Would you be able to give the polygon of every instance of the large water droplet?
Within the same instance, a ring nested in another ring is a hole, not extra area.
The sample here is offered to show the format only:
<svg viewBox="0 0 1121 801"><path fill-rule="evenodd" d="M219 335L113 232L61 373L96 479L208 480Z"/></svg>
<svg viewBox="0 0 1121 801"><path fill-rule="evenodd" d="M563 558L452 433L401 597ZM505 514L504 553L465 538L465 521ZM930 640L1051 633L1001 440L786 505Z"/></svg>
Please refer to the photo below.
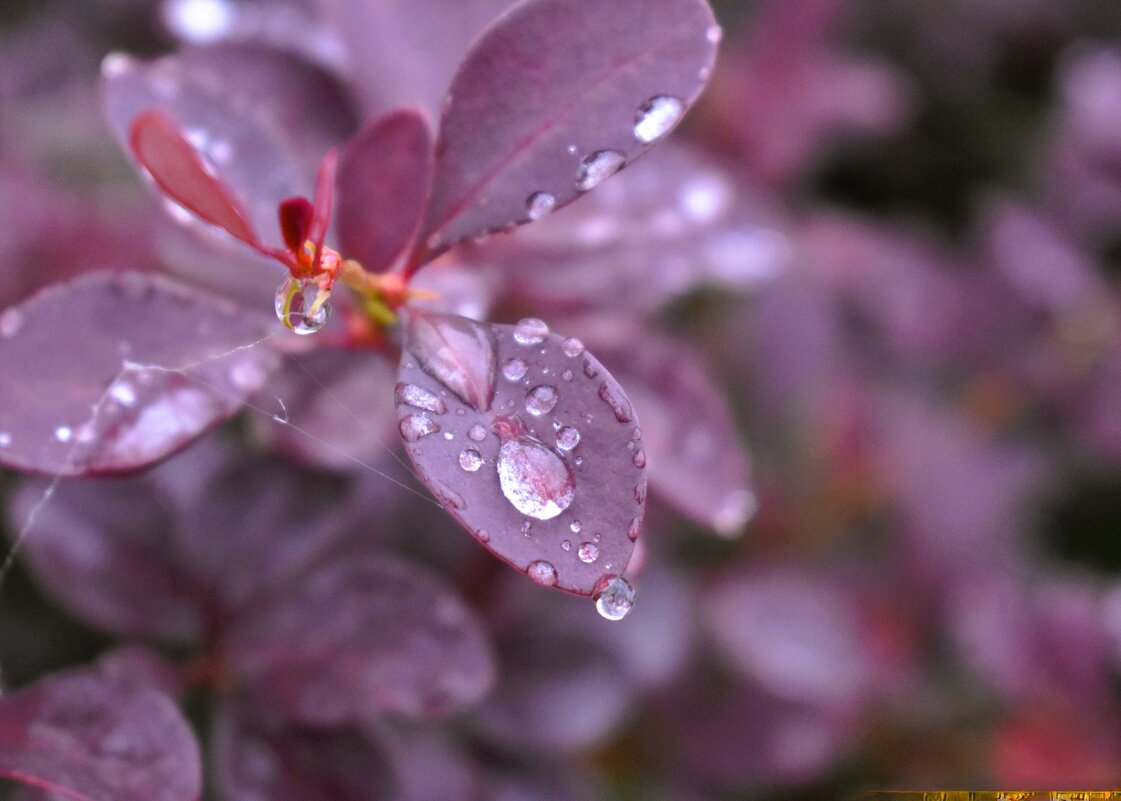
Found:
<svg viewBox="0 0 1121 801"><path fill-rule="evenodd" d="M438 432L441 427L426 414L411 414L401 419L399 425L400 433L406 442L415 442L426 436Z"/></svg>
<svg viewBox="0 0 1121 801"><path fill-rule="evenodd" d="M316 333L325 326L330 315L330 303L326 300L318 302L319 287L313 282L289 277L278 288L275 298L275 310L278 317L290 330L301 335Z"/></svg>
<svg viewBox="0 0 1121 801"><path fill-rule="evenodd" d="M454 315L423 313L414 310L409 316L405 345L418 359L423 370L445 386L464 402L481 412L489 409L493 397L496 368L494 346L489 329L472 320Z"/></svg>
<svg viewBox="0 0 1121 801"><path fill-rule="evenodd" d="M519 321L514 328L513 337L518 344L525 346L532 346L542 343L550 332L547 324L542 320L535 318L526 318Z"/></svg>
<svg viewBox="0 0 1121 801"><path fill-rule="evenodd" d="M625 157L622 153L612 150L602 150L591 154L582 161L577 175L576 189L580 191L589 191L619 171L625 164Z"/></svg>
<svg viewBox="0 0 1121 801"><path fill-rule="evenodd" d="M12 307L5 310L0 314L0 338L9 338L15 335L19 331L23 324L24 320L23 312L17 308Z"/></svg>
<svg viewBox="0 0 1121 801"><path fill-rule="evenodd" d="M556 436L556 443L558 447L564 450L569 451L573 449L579 444L581 436L579 431L575 428L570 426L566 426L558 430Z"/></svg>
<svg viewBox="0 0 1121 801"><path fill-rule="evenodd" d="M395 388L395 400L397 405L406 405L421 409L438 414L446 413L446 407L442 399L432 392L416 385L399 382Z"/></svg>
<svg viewBox="0 0 1121 801"><path fill-rule="evenodd" d="M547 414L556 407L558 400L558 393L555 387L547 385L539 385L530 390L526 395L525 404L526 411L536 416Z"/></svg>
<svg viewBox="0 0 1121 801"><path fill-rule="evenodd" d="M480 469L484 461L478 450L468 449L460 453L458 461L462 469L468 472L474 472Z"/></svg>
<svg viewBox="0 0 1121 801"><path fill-rule="evenodd" d="M556 198L552 194L545 192L537 192L529 196L526 203L527 213L530 219L535 221L544 217L554 210L556 206Z"/></svg>
<svg viewBox="0 0 1121 801"><path fill-rule="evenodd" d="M521 359L515 357L506 360L503 365L502 370L503 375L508 381L515 382L521 380L525 375L528 368L526 363Z"/></svg>
<svg viewBox="0 0 1121 801"><path fill-rule="evenodd" d="M534 561L527 566L527 575L537 583L543 586L551 586L555 585L557 578L556 570L552 564L546 561Z"/></svg>
<svg viewBox="0 0 1121 801"><path fill-rule="evenodd" d="M599 396L611 409L617 420L621 423L629 423L633 418L633 413L629 403L626 398L622 396L620 392L606 383L602 383L599 388L598 392Z"/></svg>
<svg viewBox="0 0 1121 801"><path fill-rule="evenodd" d="M518 511L535 519L548 520L557 516L571 505L575 494L575 483L571 470L561 457L541 443L524 436L506 441L500 449L497 461L497 470L503 494Z"/></svg>
<svg viewBox="0 0 1121 801"><path fill-rule="evenodd" d="M585 347L582 341L577 338L566 338L562 344L562 349L566 356L570 358L574 358L579 356L584 353Z"/></svg>
<svg viewBox="0 0 1121 801"><path fill-rule="evenodd" d="M593 597L597 610L601 616L608 620L616 621L624 618L630 613L634 606L635 593L633 588L626 579L616 576L604 576L597 584Z"/></svg>
<svg viewBox="0 0 1121 801"><path fill-rule="evenodd" d="M661 95L650 99L640 107L635 119L634 134L637 140L646 144L654 142L667 134L681 118L684 112L684 103L677 98L665 95Z"/></svg>
<svg viewBox="0 0 1121 801"><path fill-rule="evenodd" d="M476 423L468 431L467 435L469 439L475 442L481 442L486 438L487 434L485 427Z"/></svg>
<svg viewBox="0 0 1121 801"><path fill-rule="evenodd" d="M579 547L577 551L577 555L581 562L588 564L594 563L599 557L599 548L595 543L589 542L584 542Z"/></svg>

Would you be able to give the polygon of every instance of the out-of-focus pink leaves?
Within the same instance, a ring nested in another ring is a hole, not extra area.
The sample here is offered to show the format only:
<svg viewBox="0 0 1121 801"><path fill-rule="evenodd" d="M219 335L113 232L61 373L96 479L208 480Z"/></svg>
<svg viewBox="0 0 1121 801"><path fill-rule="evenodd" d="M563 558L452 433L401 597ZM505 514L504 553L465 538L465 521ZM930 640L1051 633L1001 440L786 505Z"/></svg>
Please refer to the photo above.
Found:
<svg viewBox="0 0 1121 801"><path fill-rule="evenodd" d="M643 420L651 487L662 499L689 517L727 537L739 536L758 506L751 486L749 459L727 402L696 351L647 329L622 331L619 326L604 323L589 331L589 341L624 386Z"/></svg>
<svg viewBox="0 0 1121 801"><path fill-rule="evenodd" d="M418 257L428 258L463 240L532 219L536 193L551 195L548 208L563 206L643 152L649 143L665 134L701 93L714 62L718 29L707 4L699 0L527 0L498 21L475 44L452 82L441 124L432 200L420 232Z"/></svg>
<svg viewBox="0 0 1121 801"><path fill-rule="evenodd" d="M245 208L249 222L267 244L280 245L275 209L283 198L312 195L315 172L324 153L352 133L356 123L342 88L322 71L286 53L253 46L225 45L201 49L189 49L146 63L116 53L108 56L102 68L106 109L110 123L120 139L127 144L129 127L137 116L152 108L161 108L180 125L190 143L207 159L217 179L228 185Z"/></svg>
<svg viewBox="0 0 1121 801"><path fill-rule="evenodd" d="M398 376L397 400L400 429L409 455L422 478L443 506L491 551L542 584L589 596L603 577L621 574L627 566L641 522L646 494L646 456L636 414L619 384L579 341L550 334L540 321L524 321L519 326L483 325L460 318L426 314L426 327L454 332L472 329L476 336L407 339ZM490 377L493 402L481 408L461 402L456 387L463 382L457 369L441 382L417 363L432 359L434 344L456 352L442 362L477 377ZM493 353L479 352L479 343L488 340ZM493 374L484 366L487 359L499 366Z"/></svg>
<svg viewBox="0 0 1121 801"><path fill-rule="evenodd" d="M133 155L161 189L176 202L205 221L254 247L260 247L260 241L238 200L218 178L187 139L175 121L162 111L154 109L144 113L135 119L129 129L129 143Z"/></svg>
<svg viewBox="0 0 1121 801"><path fill-rule="evenodd" d="M0 362L10 374L0 390L0 462L19 469L62 475L117 473L141 468L165 457L237 411L247 396L260 389L277 358L267 347L253 346L267 335L269 321L227 302L154 275L97 273L51 288L0 314Z"/></svg>
<svg viewBox="0 0 1121 801"><path fill-rule="evenodd" d="M387 712L417 717L443 715L478 702L490 689L494 676L493 656L482 627L468 607L439 580L410 563L384 557L363 557L327 565L291 587L287 595L231 632L228 643L230 661L248 689L281 715L313 725L336 725L367 719Z"/></svg>
<svg viewBox="0 0 1121 801"><path fill-rule="evenodd" d="M368 272L381 272L390 267L411 243L421 220L430 190L434 163L434 147L428 123L423 113L412 109L402 109L392 113L361 131L349 141L342 153L338 179L338 231L341 250L347 258L357 260Z"/></svg>
<svg viewBox="0 0 1121 801"><path fill-rule="evenodd" d="M51 677L0 700L0 775L80 801L197 801L202 791L201 759L193 733L172 700L160 692L109 679L92 671L76 671Z"/></svg>
<svg viewBox="0 0 1121 801"><path fill-rule="evenodd" d="M748 290L784 271L793 253L782 219L768 195L734 183L722 167L687 148L666 142L638 163L571 206L524 227L511 236L498 237L466 250L466 258L479 266L498 265L508 292L536 309L568 310L594 308L652 310L699 286L710 285L729 290Z"/></svg>

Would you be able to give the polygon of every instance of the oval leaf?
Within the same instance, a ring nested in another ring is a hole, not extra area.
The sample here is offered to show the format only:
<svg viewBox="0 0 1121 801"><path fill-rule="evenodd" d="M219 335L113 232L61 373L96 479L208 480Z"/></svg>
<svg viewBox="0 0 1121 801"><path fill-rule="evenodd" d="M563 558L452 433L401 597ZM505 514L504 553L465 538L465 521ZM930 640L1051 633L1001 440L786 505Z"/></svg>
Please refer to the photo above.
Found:
<svg viewBox="0 0 1121 801"><path fill-rule="evenodd" d="M268 347L252 345L264 338L274 323L227 302L156 275L94 273L49 289L0 315L0 359L9 377L0 386L0 463L19 469L62 475L106 474L139 469L163 458L238 411L245 397L261 388L278 358Z"/></svg>
<svg viewBox="0 0 1121 801"><path fill-rule="evenodd" d="M530 198L539 192L553 196L549 208L562 206L643 152L648 144L667 132L700 94L714 64L718 28L705 0L528 0L501 18L474 45L452 83L442 121L432 201L421 230L418 261L433 257L457 242L530 219Z"/></svg>
<svg viewBox="0 0 1121 801"><path fill-rule="evenodd" d="M329 565L306 578L278 603L230 633L229 648L231 664L268 706L297 721L317 725L331 725L368 720L386 712L415 716L442 715L479 701L490 688L494 672L493 658L484 630L469 608L438 580L413 564L384 557L367 557Z"/></svg>
<svg viewBox="0 0 1121 801"><path fill-rule="evenodd" d="M539 320L532 326L483 325L445 315L428 315L440 325L473 326L487 330L499 369L489 410L461 402L453 386L442 383L417 363L427 345L408 338L400 367L397 398L400 427L409 454L420 475L446 509L494 553L540 583L578 594L591 596L602 577L621 574L627 566L641 522L646 494L645 453L636 417L618 382L578 342L547 333ZM473 352L464 361L478 360Z"/></svg>
<svg viewBox="0 0 1121 801"><path fill-rule="evenodd" d="M200 753L192 731L171 699L156 690L135 687L88 671L77 671L54 676L0 700L0 775L80 801L196 801L202 790Z"/></svg>
<svg viewBox="0 0 1121 801"><path fill-rule="evenodd" d="M380 272L390 267L411 243L421 220L430 189L434 162L434 151L428 124L423 113L414 109L404 109L392 113L356 135L343 150L338 175L338 227L341 250L345 257L359 261L367 271Z"/></svg>

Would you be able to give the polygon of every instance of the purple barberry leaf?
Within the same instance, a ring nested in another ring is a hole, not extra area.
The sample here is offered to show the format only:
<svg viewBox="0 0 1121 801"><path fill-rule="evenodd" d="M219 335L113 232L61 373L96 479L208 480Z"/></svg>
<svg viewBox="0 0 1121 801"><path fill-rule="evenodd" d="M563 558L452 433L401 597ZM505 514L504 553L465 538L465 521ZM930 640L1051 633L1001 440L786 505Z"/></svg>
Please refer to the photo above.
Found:
<svg viewBox="0 0 1121 801"><path fill-rule="evenodd" d="M191 729L171 699L157 691L110 679L93 671L76 671L53 675L21 691L0 699L0 775L78 801L196 801L202 790L201 761L198 746Z"/></svg>
<svg viewBox="0 0 1121 801"><path fill-rule="evenodd" d="M121 682L133 687L147 687L160 692L173 699L178 699L186 689L185 676L178 666L147 646L136 644L126 644L115 648L99 658L97 664L98 671L108 679Z"/></svg>
<svg viewBox="0 0 1121 801"><path fill-rule="evenodd" d="M334 725L367 720L388 712L416 717L443 715L477 703L490 689L494 675L493 656L483 628L473 613L443 582L417 566L394 558L367 556L329 564L290 587L277 603L238 625L228 638L230 664L256 696L273 711L292 720L314 725Z"/></svg>
<svg viewBox="0 0 1121 801"><path fill-rule="evenodd" d="M621 386L579 341L550 334L542 321L528 319L517 326L486 325L450 315L424 314L421 337L407 335L417 329L408 325L396 394L400 432L419 475L443 506L492 552L544 585L590 596L605 577L621 574L626 568L640 528L646 496L645 450L637 418ZM460 387L466 383L478 390L480 381L491 382L476 395L492 399L486 404L464 402Z"/></svg>
<svg viewBox="0 0 1121 801"><path fill-rule="evenodd" d="M338 181L338 226L341 251L371 272L383 272L409 247L419 226L430 191L434 161L434 147L427 119L420 110L403 109L394 112L361 131L349 141L342 153Z"/></svg>
<svg viewBox="0 0 1121 801"><path fill-rule="evenodd" d="M0 312L0 360L11 378L0 387L0 463L19 469L66 476L117 473L140 469L167 456L238 411L244 399L261 388L278 357L268 348L257 345L272 327L270 321L223 300L156 275L135 273L95 273L49 288L20 305Z"/></svg>
<svg viewBox="0 0 1121 801"><path fill-rule="evenodd" d="M325 151L344 140L356 126L345 92L329 75L291 55L255 45L224 45L208 48L188 49L146 63L117 53L106 58L102 69L105 106L112 129L126 146L133 121L144 112L157 107L175 121L218 180L227 185L245 208L249 223L269 246L281 245L275 210L282 199L296 195L311 196L317 167Z"/></svg>
<svg viewBox="0 0 1121 801"><path fill-rule="evenodd" d="M455 243L542 216L602 182L671 130L704 88L714 62L719 29L705 0L526 0L498 20L474 44L451 84L442 118L432 200L420 232L417 261L430 259Z"/></svg>

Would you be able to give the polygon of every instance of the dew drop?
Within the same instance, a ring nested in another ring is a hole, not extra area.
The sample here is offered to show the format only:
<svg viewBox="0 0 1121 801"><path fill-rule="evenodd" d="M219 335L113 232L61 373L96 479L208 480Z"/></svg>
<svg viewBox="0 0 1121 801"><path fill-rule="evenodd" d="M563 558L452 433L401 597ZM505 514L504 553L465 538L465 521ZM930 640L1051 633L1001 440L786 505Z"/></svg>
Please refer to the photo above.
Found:
<svg viewBox="0 0 1121 801"><path fill-rule="evenodd" d="M410 414L400 420L399 427L400 433L406 442L415 442L426 436L438 432L441 427L426 414Z"/></svg>
<svg viewBox="0 0 1121 801"><path fill-rule="evenodd" d="M73 431L69 426L61 425L56 428L54 432L54 438L61 443L67 443L73 438Z"/></svg>
<svg viewBox="0 0 1121 801"><path fill-rule="evenodd" d="M617 621L626 617L633 609L635 602L635 591L626 579L616 576L604 576L597 584L593 597L598 613L607 620Z"/></svg>
<svg viewBox="0 0 1121 801"><path fill-rule="evenodd" d="M536 192L527 198L526 208L529 219L536 221L544 217L554 210L557 201L554 195L546 192Z"/></svg>
<svg viewBox="0 0 1121 801"><path fill-rule="evenodd" d="M484 461L481 455L477 450L471 449L466 449L459 454L458 460L462 469L468 472L474 472L480 469Z"/></svg>
<svg viewBox="0 0 1121 801"><path fill-rule="evenodd" d="M621 423L629 423L633 418L633 414L629 402L622 396L620 392L606 383L602 383L599 388L598 392L599 396L611 409L616 419Z"/></svg>
<svg viewBox="0 0 1121 801"><path fill-rule="evenodd" d="M644 475L642 482L641 482L635 486L634 495L635 502L641 506L645 504L647 496L647 483Z"/></svg>
<svg viewBox="0 0 1121 801"><path fill-rule="evenodd" d="M585 347L582 341L576 338L566 338L562 344L562 349L566 356L570 358L575 358L584 353Z"/></svg>
<svg viewBox="0 0 1121 801"><path fill-rule="evenodd" d="M447 411L443 400L431 391L416 385L399 382L395 388L395 401L397 405L406 405L421 409L438 414L443 414Z"/></svg>
<svg viewBox="0 0 1121 801"><path fill-rule="evenodd" d="M582 161L577 174L576 189L580 191L587 191L593 189L605 180L618 172L625 164L625 157L622 153L612 150L602 150L591 154Z"/></svg>
<svg viewBox="0 0 1121 801"><path fill-rule="evenodd" d="M524 318L518 322L514 328L513 337L518 344L525 346L531 346L541 344L549 334L548 325L542 320L535 318Z"/></svg>
<svg viewBox="0 0 1121 801"><path fill-rule="evenodd" d="M571 551L572 545L571 541L567 539L563 539L561 543L561 548L566 552Z"/></svg>
<svg viewBox="0 0 1121 801"><path fill-rule="evenodd" d="M484 529L480 529L476 534L477 537L481 542L486 543L490 541L490 535L488 531Z"/></svg>
<svg viewBox="0 0 1121 801"><path fill-rule="evenodd" d="M278 317L289 329L298 334L305 335L316 333L326 325L330 315L330 303L326 300L316 306L319 289L315 282L288 277L278 288L275 298L275 310Z"/></svg>
<svg viewBox="0 0 1121 801"><path fill-rule="evenodd" d="M583 366L583 371L586 377L591 378L596 378L599 374L599 372L595 365L590 359L585 359Z"/></svg>
<svg viewBox="0 0 1121 801"><path fill-rule="evenodd" d="M24 322L24 316L22 311L15 307L7 309L0 314L0 338L9 338L17 334Z"/></svg>
<svg viewBox="0 0 1121 801"><path fill-rule="evenodd" d="M524 436L506 441L500 449L497 461L497 470L502 491L507 500L521 513L540 520L548 520L557 516L571 505L575 495L575 482L570 468L557 454L541 443Z"/></svg>
<svg viewBox="0 0 1121 801"><path fill-rule="evenodd" d="M443 438L447 441L452 441L454 438L454 433L449 431L443 433Z"/></svg>
<svg viewBox="0 0 1121 801"><path fill-rule="evenodd" d="M583 463L583 457L578 456L574 459L574 463L578 466L582 465Z"/></svg>
<svg viewBox="0 0 1121 801"><path fill-rule="evenodd" d="M520 527L520 531L523 535L527 537L531 536L532 522L529 520L524 520Z"/></svg>
<svg viewBox="0 0 1121 801"><path fill-rule="evenodd" d="M569 426L564 426L556 433L556 443L558 447L569 452L576 447L580 441L580 433L576 428Z"/></svg>
<svg viewBox="0 0 1121 801"><path fill-rule="evenodd" d="M582 522L578 519L572 521L569 526L570 530L574 533L579 533L582 529Z"/></svg>
<svg viewBox="0 0 1121 801"><path fill-rule="evenodd" d="M641 519L637 517L633 518L628 528L627 534L630 541L635 542L639 537L641 526Z"/></svg>
<svg viewBox="0 0 1121 801"><path fill-rule="evenodd" d="M581 562L588 564L594 563L599 557L599 550L597 545L591 542L584 542L579 547L577 551L577 555Z"/></svg>
<svg viewBox="0 0 1121 801"><path fill-rule="evenodd" d="M561 375L563 380L567 382L571 382L574 377L573 371L569 369L565 369Z"/></svg>
<svg viewBox="0 0 1121 801"><path fill-rule="evenodd" d="M634 134L637 140L645 144L649 144L665 136L677 123L682 117L685 107L682 101L674 97L666 95L660 95L650 99L640 107L635 119Z"/></svg>
<svg viewBox="0 0 1121 801"><path fill-rule="evenodd" d="M482 442L486 437L487 433L485 428L480 424L474 424L469 430L467 434L469 439L475 442Z"/></svg>
<svg viewBox="0 0 1121 801"><path fill-rule="evenodd" d="M546 561L539 560L529 564L526 571L528 576L537 583L543 586L551 586L555 585L557 578L556 570L552 564Z"/></svg>
<svg viewBox="0 0 1121 801"><path fill-rule="evenodd" d="M127 381L121 379L114 382L110 387L108 391L108 397L120 405L126 408L131 408L137 403L137 394L135 388Z"/></svg>
<svg viewBox="0 0 1121 801"><path fill-rule="evenodd" d="M521 380L525 375L528 368L526 363L521 359L515 357L509 359L504 362L502 369L503 376L509 381L514 382Z"/></svg>
<svg viewBox="0 0 1121 801"><path fill-rule="evenodd" d="M640 447L634 453L632 461L635 467L640 468L644 468L646 465L646 454L644 449Z"/></svg>
<svg viewBox="0 0 1121 801"><path fill-rule="evenodd" d="M547 414L556 407L558 400L558 394L556 388L548 385L540 385L527 392L525 400L525 408L527 412L536 416Z"/></svg>

